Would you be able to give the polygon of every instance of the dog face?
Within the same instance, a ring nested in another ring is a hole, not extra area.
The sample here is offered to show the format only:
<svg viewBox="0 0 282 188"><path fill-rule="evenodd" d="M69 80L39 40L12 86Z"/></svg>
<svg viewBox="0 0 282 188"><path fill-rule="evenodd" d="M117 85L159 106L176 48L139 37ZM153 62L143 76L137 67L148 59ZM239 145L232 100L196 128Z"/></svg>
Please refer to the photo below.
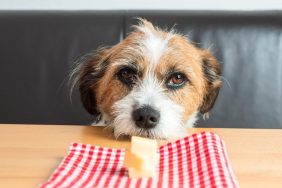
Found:
<svg viewBox="0 0 282 188"><path fill-rule="evenodd" d="M163 31L155 27L149 22L142 19L140 24L136 26L134 31L118 44L110 48L101 49L95 53L91 53L78 60L78 65L74 70L72 75L73 79L73 83L79 87L82 102L87 111L97 117L97 120L106 124L113 129L116 136L123 135L136 135L157 138L170 138L182 136L186 132L185 127L193 125L199 112L206 114L212 107L218 94L221 85L220 72L220 67L215 58L206 50L202 50L195 47L184 37L176 33Z"/></svg>

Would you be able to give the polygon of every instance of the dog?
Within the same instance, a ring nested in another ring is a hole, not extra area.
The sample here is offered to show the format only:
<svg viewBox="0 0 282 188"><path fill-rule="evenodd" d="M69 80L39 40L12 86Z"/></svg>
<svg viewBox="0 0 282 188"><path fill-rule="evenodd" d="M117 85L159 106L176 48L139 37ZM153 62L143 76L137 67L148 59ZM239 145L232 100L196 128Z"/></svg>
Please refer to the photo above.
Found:
<svg viewBox="0 0 282 188"><path fill-rule="evenodd" d="M184 36L173 30L167 31L154 26L151 22L140 18L138 24L132 27L135 29L123 40L119 43L109 48L103 48L79 58L71 75L72 84L72 88L76 86L79 88L82 103L86 110L96 118L93 124L104 125L112 129L115 136L128 135L140 136L161 139L166 139L180 137L186 134L186 128L194 126L197 119L198 113L207 114L213 106L222 84L221 77L221 68L215 57L207 49L201 49L195 46Z"/></svg>

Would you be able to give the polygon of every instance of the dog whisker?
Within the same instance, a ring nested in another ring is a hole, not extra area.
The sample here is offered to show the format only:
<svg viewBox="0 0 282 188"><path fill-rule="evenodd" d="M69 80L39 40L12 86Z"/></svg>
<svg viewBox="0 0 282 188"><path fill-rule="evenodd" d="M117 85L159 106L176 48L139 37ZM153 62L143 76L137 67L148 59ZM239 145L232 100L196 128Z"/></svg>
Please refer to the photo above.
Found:
<svg viewBox="0 0 282 188"><path fill-rule="evenodd" d="M230 82L223 76L220 76L222 80L224 80L227 84L230 89L232 89Z"/></svg>

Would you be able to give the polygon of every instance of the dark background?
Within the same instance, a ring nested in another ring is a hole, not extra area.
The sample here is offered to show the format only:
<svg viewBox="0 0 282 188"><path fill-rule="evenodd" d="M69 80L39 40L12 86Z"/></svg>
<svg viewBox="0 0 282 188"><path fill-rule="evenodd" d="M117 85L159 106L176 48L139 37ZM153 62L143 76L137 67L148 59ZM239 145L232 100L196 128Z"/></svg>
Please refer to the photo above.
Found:
<svg viewBox="0 0 282 188"><path fill-rule="evenodd" d="M225 11L137 11L0 11L0 123L57 124L90 124L92 117L82 108L77 90L70 99L70 93L67 83L70 70L75 59L98 47L114 45L124 38L131 29L131 25L136 23L136 17L142 17L146 18L162 28L174 28L185 35L199 47L210 49L221 63L224 77L224 84L214 108L211 112L210 119L206 121L199 120L199 126L210 127L277 128L282 128L282 12L276 11L235 12Z"/></svg>

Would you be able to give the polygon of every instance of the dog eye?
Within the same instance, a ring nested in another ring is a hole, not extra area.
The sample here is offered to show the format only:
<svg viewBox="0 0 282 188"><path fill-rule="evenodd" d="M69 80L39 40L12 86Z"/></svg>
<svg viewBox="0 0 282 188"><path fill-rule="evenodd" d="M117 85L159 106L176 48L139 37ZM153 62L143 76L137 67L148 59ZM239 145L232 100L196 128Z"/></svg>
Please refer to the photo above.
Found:
<svg viewBox="0 0 282 188"><path fill-rule="evenodd" d="M129 85L133 84L136 79L136 72L130 68L123 68L118 72L118 76L119 80L128 85Z"/></svg>
<svg viewBox="0 0 282 188"><path fill-rule="evenodd" d="M185 75L181 73L172 73L174 74L170 75L167 81L167 87L171 89L176 89L180 87L184 84L186 83L187 79Z"/></svg>

